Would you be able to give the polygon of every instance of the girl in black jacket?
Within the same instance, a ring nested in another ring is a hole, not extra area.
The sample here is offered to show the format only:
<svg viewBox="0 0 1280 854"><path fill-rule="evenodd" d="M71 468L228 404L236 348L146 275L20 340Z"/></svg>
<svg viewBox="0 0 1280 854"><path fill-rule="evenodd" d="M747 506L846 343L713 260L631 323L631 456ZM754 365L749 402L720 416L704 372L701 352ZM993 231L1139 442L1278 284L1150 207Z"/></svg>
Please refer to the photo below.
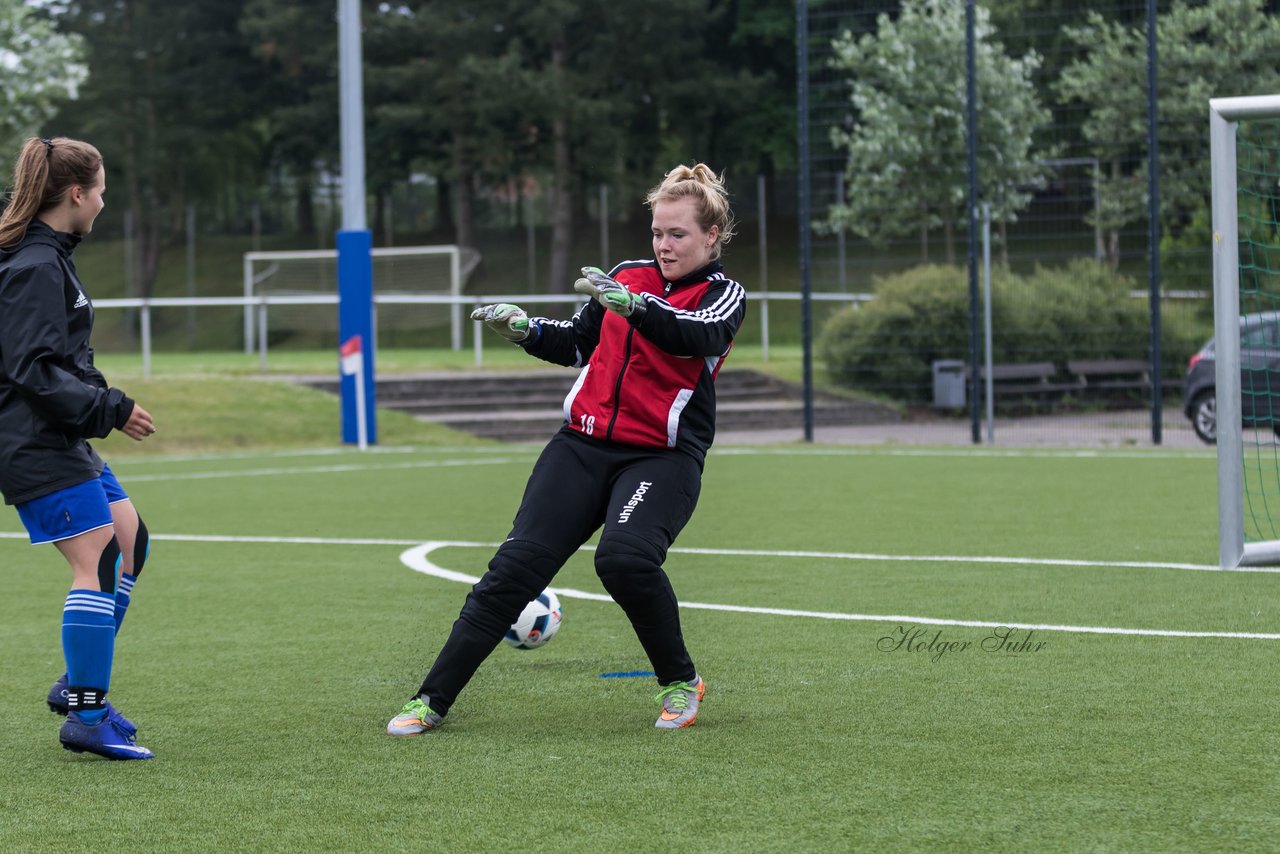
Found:
<svg viewBox="0 0 1280 854"><path fill-rule="evenodd" d="M0 220L0 488L6 503L15 505L33 544L52 542L71 566L73 579L63 612L62 641L67 670L48 693L49 708L67 716L59 740L69 750L95 753L111 759L149 759L154 754L135 743L136 726L107 703L115 636L148 551L148 531L115 477L86 441L116 429L139 441L155 433L151 415L118 389L110 388L94 364L89 342L94 310L76 274L72 252L104 207L105 176L100 153L89 143L60 138L27 140L16 162L11 196Z"/></svg>

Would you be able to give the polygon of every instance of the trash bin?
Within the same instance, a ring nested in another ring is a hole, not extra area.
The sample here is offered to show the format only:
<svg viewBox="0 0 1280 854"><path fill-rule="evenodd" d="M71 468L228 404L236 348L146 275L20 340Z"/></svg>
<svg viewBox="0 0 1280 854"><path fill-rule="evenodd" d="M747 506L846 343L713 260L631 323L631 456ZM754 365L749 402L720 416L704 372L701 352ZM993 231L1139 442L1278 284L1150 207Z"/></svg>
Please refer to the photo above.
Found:
<svg viewBox="0 0 1280 854"><path fill-rule="evenodd" d="M933 406L937 408L960 408L966 405L966 388L965 363L960 360L934 360L932 364L933 398Z"/></svg>

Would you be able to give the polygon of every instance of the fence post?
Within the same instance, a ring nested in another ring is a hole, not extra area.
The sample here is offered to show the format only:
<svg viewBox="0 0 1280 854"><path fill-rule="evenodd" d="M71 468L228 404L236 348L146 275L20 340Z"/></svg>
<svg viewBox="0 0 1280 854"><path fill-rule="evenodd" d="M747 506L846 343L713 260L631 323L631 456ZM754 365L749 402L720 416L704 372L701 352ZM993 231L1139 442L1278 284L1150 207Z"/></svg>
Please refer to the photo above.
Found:
<svg viewBox="0 0 1280 854"><path fill-rule="evenodd" d="M186 286L187 296L193 299L196 295L195 271L196 255L196 213L194 205L188 205L186 209ZM188 306L186 316L187 330L190 343L194 350L196 330L195 306Z"/></svg>
<svg viewBox="0 0 1280 854"><path fill-rule="evenodd" d="M766 193L766 182L764 174L757 174L759 271L761 302L762 361L769 362L769 312L768 283Z"/></svg>
<svg viewBox="0 0 1280 854"><path fill-rule="evenodd" d="M1156 0L1147 0L1148 170L1149 264L1150 316L1151 402L1150 409L1152 442L1156 445L1162 444L1162 413L1163 409L1161 339L1160 260L1160 197L1158 131L1157 45L1158 35Z"/></svg>
<svg viewBox="0 0 1280 854"><path fill-rule="evenodd" d="M149 380L151 375L151 337L150 306L149 301L143 301L140 318L141 330L143 365L143 380Z"/></svg>
<svg viewBox="0 0 1280 854"><path fill-rule="evenodd" d="M254 318L252 305L247 301L253 297L254 286L253 277L253 262L247 254L243 262L244 290L244 296L246 300L244 307L244 354L252 354L254 347Z"/></svg>
<svg viewBox="0 0 1280 854"><path fill-rule="evenodd" d="M526 243L526 251L528 263L528 284L530 292L536 290L537 275L536 270L536 232L534 222L534 208L531 196L525 196Z"/></svg>
<svg viewBox="0 0 1280 854"><path fill-rule="evenodd" d="M608 193L608 185L603 183L599 187L600 225L601 255L601 264L604 269L609 269L611 265L609 250Z"/></svg>
<svg viewBox="0 0 1280 854"><path fill-rule="evenodd" d="M841 291L847 290L847 281L846 244L844 227L836 230L838 261L838 284ZM836 174L836 205L843 204L845 194L843 169Z"/></svg>
<svg viewBox="0 0 1280 854"><path fill-rule="evenodd" d="M267 370L267 303L265 297L262 297L258 305L259 366L261 372L265 373Z"/></svg>

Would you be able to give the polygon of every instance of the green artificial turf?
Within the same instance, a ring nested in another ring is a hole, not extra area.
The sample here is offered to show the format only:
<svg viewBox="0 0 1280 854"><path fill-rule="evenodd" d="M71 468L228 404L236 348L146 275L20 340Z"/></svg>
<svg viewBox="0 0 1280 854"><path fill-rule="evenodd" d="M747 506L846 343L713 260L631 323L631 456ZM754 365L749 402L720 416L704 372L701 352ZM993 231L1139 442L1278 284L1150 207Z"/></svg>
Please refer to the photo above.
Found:
<svg viewBox="0 0 1280 854"><path fill-rule="evenodd" d="M4 785L0 789L0 851L41 851L76 840L135 851L204 850L594 851L1077 850L1270 850L1279 834L1275 663L1277 638L1166 636L1133 632L1280 633L1280 576L1207 570L1217 556L1213 460L1203 454L907 452L890 449L718 448L708 460L701 505L666 564L684 609L684 633L709 690L696 728L656 732L653 679L600 677L650 667L618 607L562 594L564 626L550 645L530 652L498 647L436 733L411 740L387 737L383 726L415 690L462 604L466 585L413 571L401 557L417 543L448 542L426 555L438 567L477 577L508 528L537 448L460 442L432 444L376 450L212 451L108 456L156 538L118 643L111 699L136 721L155 761L117 764L60 750L43 694L62 669L58 622L69 573L54 549L26 545L15 512L0 515L4 668L0 668ZM599 593L588 548L571 559L556 586Z"/></svg>

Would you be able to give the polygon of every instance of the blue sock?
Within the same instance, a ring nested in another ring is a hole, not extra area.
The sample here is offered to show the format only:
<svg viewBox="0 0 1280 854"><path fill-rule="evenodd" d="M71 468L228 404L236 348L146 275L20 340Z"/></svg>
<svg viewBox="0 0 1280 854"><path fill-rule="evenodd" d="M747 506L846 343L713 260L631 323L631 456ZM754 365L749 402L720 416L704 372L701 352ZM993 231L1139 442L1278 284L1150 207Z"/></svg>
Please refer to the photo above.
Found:
<svg viewBox="0 0 1280 854"><path fill-rule="evenodd" d="M115 605L114 618L116 630L118 632L131 601L131 592L138 576L121 572L115 595Z"/></svg>
<svg viewBox="0 0 1280 854"><path fill-rule="evenodd" d="M116 603L113 594L87 589L72 589L67 596L63 617L62 632L63 651L67 666L69 686L74 689L95 689L105 695L109 688L114 648ZM106 712L104 708L79 710L77 714L84 723L95 724L105 716Z"/></svg>

